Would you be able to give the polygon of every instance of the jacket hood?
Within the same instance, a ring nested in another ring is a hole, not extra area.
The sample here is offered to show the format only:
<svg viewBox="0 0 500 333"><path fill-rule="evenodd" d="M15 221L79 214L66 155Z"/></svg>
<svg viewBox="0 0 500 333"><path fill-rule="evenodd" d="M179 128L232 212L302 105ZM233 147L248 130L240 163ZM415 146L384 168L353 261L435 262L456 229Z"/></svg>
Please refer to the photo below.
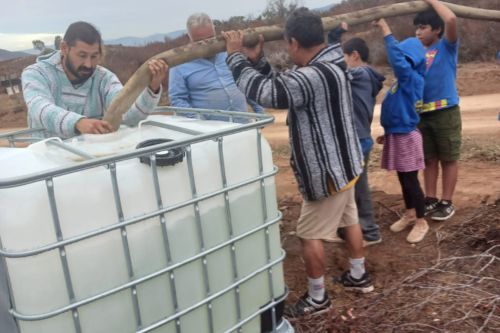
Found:
<svg viewBox="0 0 500 333"><path fill-rule="evenodd" d="M412 63L412 67L416 70L421 74L425 74L425 68L426 60L425 55L426 51L421 42L416 37L410 37L399 43L399 47L406 57L410 59Z"/></svg>
<svg viewBox="0 0 500 333"><path fill-rule="evenodd" d="M38 56L36 60L38 63L42 63L51 65L55 66L61 63L61 58L60 51L53 51L53 52L46 54Z"/></svg>
<svg viewBox="0 0 500 333"><path fill-rule="evenodd" d="M376 97L382 88L383 86L383 82L385 81L385 77L377 71L371 67L370 66L366 66L365 68L370 77L370 81L372 85L372 97Z"/></svg>

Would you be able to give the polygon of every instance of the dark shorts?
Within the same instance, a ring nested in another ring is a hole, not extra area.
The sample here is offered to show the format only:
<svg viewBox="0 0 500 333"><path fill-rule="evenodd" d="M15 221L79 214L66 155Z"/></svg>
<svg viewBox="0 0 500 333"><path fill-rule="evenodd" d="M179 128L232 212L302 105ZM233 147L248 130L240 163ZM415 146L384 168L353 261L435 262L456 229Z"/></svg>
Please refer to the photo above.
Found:
<svg viewBox="0 0 500 333"><path fill-rule="evenodd" d="M460 156L461 140L461 133L462 127L460 109L458 105L449 108L421 114L421 119L418 127L422 133L424 150L424 156L426 160L436 158L441 161L451 162L459 160Z"/></svg>

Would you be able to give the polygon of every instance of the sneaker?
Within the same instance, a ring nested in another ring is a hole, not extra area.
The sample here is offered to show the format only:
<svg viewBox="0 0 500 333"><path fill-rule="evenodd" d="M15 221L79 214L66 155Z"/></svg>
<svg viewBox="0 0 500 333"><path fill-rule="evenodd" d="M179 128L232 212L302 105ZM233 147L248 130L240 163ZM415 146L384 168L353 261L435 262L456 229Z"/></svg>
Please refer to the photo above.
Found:
<svg viewBox="0 0 500 333"><path fill-rule="evenodd" d="M364 293L368 293L373 291L374 287L368 272L365 272L360 279L356 279L350 275L350 271L345 271L341 277L334 277L333 282L339 283L343 285L346 290L354 291Z"/></svg>
<svg viewBox="0 0 500 333"><path fill-rule="evenodd" d="M380 236L378 239L372 240L367 240L363 239L363 247L371 246L377 244L381 243L382 242L382 238Z"/></svg>
<svg viewBox="0 0 500 333"><path fill-rule="evenodd" d="M443 221L444 221L450 218L454 215L455 211L453 204L449 201L441 200L438 204L436 210L432 213L431 218L432 220Z"/></svg>
<svg viewBox="0 0 500 333"><path fill-rule="evenodd" d="M434 212L438 208L439 200L436 198L429 197L425 197L425 211L424 215L426 216Z"/></svg>
<svg viewBox="0 0 500 333"><path fill-rule="evenodd" d="M419 242L422 241L425 236L429 230L429 227L426 221L424 219L424 223L416 223L408 235L406 240L410 243L414 244Z"/></svg>
<svg viewBox="0 0 500 333"><path fill-rule="evenodd" d="M326 312L330 310L331 304L329 297L325 294L324 300L320 302L315 301L311 296L306 292L295 304L287 306L284 311L284 315L289 318L295 318L303 316L310 315L315 316Z"/></svg>
<svg viewBox="0 0 500 333"><path fill-rule="evenodd" d="M401 218L390 226L390 230L393 232L399 232L403 230L411 224L415 220L414 218L410 218L404 215Z"/></svg>

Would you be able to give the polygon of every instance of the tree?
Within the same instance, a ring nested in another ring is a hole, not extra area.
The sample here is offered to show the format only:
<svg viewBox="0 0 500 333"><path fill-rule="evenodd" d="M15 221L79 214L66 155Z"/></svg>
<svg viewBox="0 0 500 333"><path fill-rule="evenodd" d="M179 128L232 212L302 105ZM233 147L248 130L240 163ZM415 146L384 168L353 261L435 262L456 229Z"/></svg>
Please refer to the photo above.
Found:
<svg viewBox="0 0 500 333"><path fill-rule="evenodd" d="M213 20L212 20L214 27L217 28L223 25L223 22L221 20L215 19Z"/></svg>
<svg viewBox="0 0 500 333"><path fill-rule="evenodd" d="M60 50L60 44L62 40L61 36L57 35L58 36L55 36L54 42L55 50Z"/></svg>
<svg viewBox="0 0 500 333"><path fill-rule="evenodd" d="M232 29L244 29L246 26L246 18L243 16L233 16L225 23Z"/></svg>
<svg viewBox="0 0 500 333"><path fill-rule="evenodd" d="M45 43L43 41L39 40L34 40L32 41L33 47L33 48L40 51L41 53L45 48Z"/></svg>
<svg viewBox="0 0 500 333"><path fill-rule="evenodd" d="M299 4L297 0L289 0L289 4L287 0L268 0L266 8L262 14L263 18L267 20L279 19L283 19L287 17L289 13L290 13L299 7Z"/></svg>

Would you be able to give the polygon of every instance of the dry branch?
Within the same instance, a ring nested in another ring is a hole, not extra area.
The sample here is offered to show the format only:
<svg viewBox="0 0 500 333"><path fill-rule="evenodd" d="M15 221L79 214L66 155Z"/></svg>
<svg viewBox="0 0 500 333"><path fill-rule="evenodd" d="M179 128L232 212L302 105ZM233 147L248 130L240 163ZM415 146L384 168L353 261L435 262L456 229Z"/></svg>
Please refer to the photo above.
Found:
<svg viewBox="0 0 500 333"><path fill-rule="evenodd" d="M331 30L344 20L352 26L372 21L376 19L412 14L425 10L429 5L421 0L375 7L350 13L322 18L325 31ZM128 81L105 114L104 119L111 123L116 130L119 126L123 115L131 106L150 81L150 74L146 62L140 67ZM198 58L209 57L225 49L225 42L220 36L169 50L152 57L158 59L163 59L172 67ZM459 17L482 20L500 21L500 11L472 8L448 3L444 3ZM245 29L245 45L255 44L260 33L266 41L275 41L283 38L283 28L277 25Z"/></svg>
<svg viewBox="0 0 500 333"><path fill-rule="evenodd" d="M372 303L364 306L364 310L356 315L362 320L367 320L366 327L356 327L361 332L373 332L373 320L377 318L382 321L377 325L392 327L392 332L417 331L418 327L427 327L433 332L457 332L457 328L461 328L460 332L493 332L495 327L499 327L500 321L498 310L500 303L499 285L496 276L499 266L500 258L493 254L498 245L492 247L480 254L463 256L456 256L440 259L433 265L409 276L401 282L394 285L390 290L385 292ZM496 262L496 267L492 267L492 262ZM399 300L399 304L395 303L394 299ZM448 268L452 263L453 267Z"/></svg>
<svg viewBox="0 0 500 333"><path fill-rule="evenodd" d="M443 239L436 244L438 248L446 244L446 250L452 249L452 255L443 257L439 253L434 264L429 267L423 268L400 281L394 281L389 289L386 289L367 303L356 308L364 310L356 314L360 323L355 332L366 333L374 332L373 327L390 332L470 332L478 333L495 332L500 329L500 243L489 231L498 229L499 205L488 205L479 208L458 224L442 228ZM468 246L470 239L486 239L489 246L481 249ZM466 229L472 225L476 227L473 234L460 234L460 230Z"/></svg>

